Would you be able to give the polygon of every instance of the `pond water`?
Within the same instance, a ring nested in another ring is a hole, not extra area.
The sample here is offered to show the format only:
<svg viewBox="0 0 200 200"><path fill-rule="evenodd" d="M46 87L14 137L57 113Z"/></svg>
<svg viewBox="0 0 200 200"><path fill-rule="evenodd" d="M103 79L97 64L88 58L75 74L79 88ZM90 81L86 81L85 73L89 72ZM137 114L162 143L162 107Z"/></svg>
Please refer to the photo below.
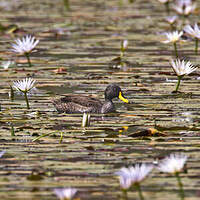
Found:
<svg viewBox="0 0 200 200"><path fill-rule="evenodd" d="M0 160L0 198L6 200L17 199L46 199L58 199L53 192L53 188L74 187L79 190L78 195L80 199L106 199L122 199L118 180L114 175L121 167L143 162L150 163L171 153L183 153L188 156L187 169L181 176L184 187L186 199L199 199L200 194L199 139L200 134L199 113L200 108L199 99L199 69L183 79L180 86L181 93L172 93L177 83L177 78L168 62L174 57L172 44L162 44L163 33L172 29L165 21L166 14L164 6L155 0L135 0L132 4L128 1L100 0L70 1L70 10L66 10L61 0L52 1L48 0L40 2L36 0L18 1L1 0L0 5L1 25L6 26L13 24L18 26L17 32L11 33L6 29L1 31L0 44L0 57L2 61L13 60L17 62L17 67L5 69L0 68L0 95L1 101L0 124L0 150L7 150ZM69 93L90 95L103 101L105 87L111 83L117 83L131 103L126 104L116 99L114 101L118 112L104 115L92 114L90 127L81 128L82 114L58 114L51 103L51 97L60 97ZM145 199L180 199L175 177L154 170L149 177L142 184L142 190ZM26 34L31 34L40 40L35 52L31 53L32 68L28 67L25 57L16 55L10 51L12 43L16 38L20 38ZM27 110L23 96L15 94L15 100L11 101L8 95L12 81L22 79L28 76L35 79L37 92L29 97L31 109ZM189 41L178 44L179 55L196 65L200 64L200 56L194 54L194 41ZM129 43L128 48L125 53L126 65L117 68L112 60L120 55L120 43L126 39ZM197 12L188 18L185 23L193 23L199 21L199 9ZM130 199L138 199L138 193L133 190L127 194ZM150 134L152 128L158 130L157 134ZM12 126L16 136L11 136ZM182 18L177 27L180 31Z"/></svg>

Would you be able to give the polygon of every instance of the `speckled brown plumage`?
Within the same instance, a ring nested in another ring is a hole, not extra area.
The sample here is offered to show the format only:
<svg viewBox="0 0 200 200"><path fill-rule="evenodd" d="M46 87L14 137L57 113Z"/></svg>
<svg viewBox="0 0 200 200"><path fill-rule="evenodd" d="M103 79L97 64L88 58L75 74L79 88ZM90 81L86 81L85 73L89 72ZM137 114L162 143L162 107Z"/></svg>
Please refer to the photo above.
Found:
<svg viewBox="0 0 200 200"><path fill-rule="evenodd" d="M98 100L94 98L86 96L74 95L69 95L71 96L66 96L62 98L58 99L53 99L53 104L59 113L65 112L66 113L85 113L83 112L92 113L101 113L101 108L103 104Z"/></svg>
<svg viewBox="0 0 200 200"><path fill-rule="evenodd" d="M58 99L52 99L52 102L58 112L61 113L65 112L66 113L85 113L83 112L90 113L103 113L114 112L115 110L114 104L113 104L112 100L113 98L118 97L119 99L119 94L123 95L120 87L114 84L111 84L106 88L105 93L105 102L103 103L101 102L97 99L90 97L82 95L72 95L66 96L62 98Z"/></svg>

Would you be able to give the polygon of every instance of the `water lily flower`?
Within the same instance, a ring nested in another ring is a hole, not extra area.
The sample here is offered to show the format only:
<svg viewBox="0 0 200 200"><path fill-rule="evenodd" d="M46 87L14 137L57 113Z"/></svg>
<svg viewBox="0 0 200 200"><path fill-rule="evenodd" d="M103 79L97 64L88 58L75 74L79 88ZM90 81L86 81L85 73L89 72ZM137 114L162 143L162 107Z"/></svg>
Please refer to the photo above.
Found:
<svg viewBox="0 0 200 200"><path fill-rule="evenodd" d="M177 92L180 85L180 82L182 78L186 75L190 74L191 73L197 69L197 67L194 67L190 61L186 61L182 60L182 61L179 59L178 59L174 61L172 59L171 61L171 65L178 78L178 82L176 87L175 92Z"/></svg>
<svg viewBox="0 0 200 200"><path fill-rule="evenodd" d="M174 174L178 172L178 173L181 172L184 166L186 161L187 161L187 156L182 154L171 154L165 158L159 163L157 168L161 171L164 172L168 173L172 173Z"/></svg>
<svg viewBox="0 0 200 200"><path fill-rule="evenodd" d="M162 42L165 43L173 43L176 56L177 57L178 57L177 44L176 44L180 39L183 34L183 31L177 32L179 31L175 31L173 32L169 32L165 33L165 34L167 38L168 39Z"/></svg>
<svg viewBox="0 0 200 200"><path fill-rule="evenodd" d="M122 176L127 176L131 177L132 183L133 184L142 182L152 170L153 169L153 165L141 164L142 165L136 164L134 167L132 166L128 168L122 167L124 168L122 168L117 172L116 173L117 175Z"/></svg>
<svg viewBox="0 0 200 200"><path fill-rule="evenodd" d="M28 93L34 88L35 80L34 80L31 78L24 78L26 79L15 81L13 83L13 88L14 88L19 91L23 93L24 94L27 106L27 109L31 109L30 108L28 100L27 93Z"/></svg>
<svg viewBox="0 0 200 200"><path fill-rule="evenodd" d="M177 0L175 1L176 5L178 5L182 7L189 5L190 5L194 2L191 0Z"/></svg>
<svg viewBox="0 0 200 200"><path fill-rule="evenodd" d="M181 199L184 199L184 194L183 185L180 178L179 173L182 171L185 164L187 160L187 156L182 154L171 154L165 158L159 163L157 168L162 172L169 173L171 173L175 175L177 179L180 192Z"/></svg>
<svg viewBox="0 0 200 200"><path fill-rule="evenodd" d="M123 174L119 175L120 187L125 190L126 190L130 188L132 184L132 180L130 176L126 176L128 175L121 173Z"/></svg>
<svg viewBox="0 0 200 200"><path fill-rule="evenodd" d="M31 78L24 78L26 79L15 81L13 83L13 87L19 91L24 92L22 93L26 93L30 91L34 86L35 80L34 80Z"/></svg>
<svg viewBox="0 0 200 200"><path fill-rule="evenodd" d="M32 35L27 35L25 36L21 39L19 39L19 38L14 41L16 42L11 44L13 49L12 50L13 52L18 53L22 55L25 55L29 64L30 67L31 65L30 57L29 55L33 50L39 42L39 40L35 39L37 38L30 36Z"/></svg>
<svg viewBox="0 0 200 200"><path fill-rule="evenodd" d="M187 75L191 73L197 69L197 67L193 67L192 63L190 61L186 61L182 60L182 62L180 59L176 59L178 60L175 60L175 63L172 59L171 64L173 68L173 69L177 76L182 76Z"/></svg>
<svg viewBox="0 0 200 200"><path fill-rule="evenodd" d="M181 36L183 35L183 31L177 32L179 31L173 31L175 32L171 32L165 33L165 34L167 38L167 40L165 41L162 42L164 43L175 43L180 40Z"/></svg>
<svg viewBox="0 0 200 200"><path fill-rule="evenodd" d="M176 22L177 18L177 16L169 16L165 18L166 21L171 25L172 25Z"/></svg>
<svg viewBox="0 0 200 200"><path fill-rule="evenodd" d="M141 164L142 165L136 164L133 168L133 166L127 168L125 167L121 168L118 172L114 173L119 176L120 180L120 185L122 189L126 190L130 188L131 186L135 186L139 193L140 199L143 199L143 196L141 191L140 184L148 175L152 170L153 169L153 165Z"/></svg>
<svg viewBox="0 0 200 200"><path fill-rule="evenodd" d="M175 5L174 4L173 8L177 13L186 17L192 13L196 8L196 4L189 0L190 1L186 0L180 0L178 1L177 1Z"/></svg>
<svg viewBox="0 0 200 200"><path fill-rule="evenodd" d="M0 158L4 155L6 151L1 151L0 154Z"/></svg>
<svg viewBox="0 0 200 200"><path fill-rule="evenodd" d="M191 25L187 25L184 27L184 31L191 36L195 38L196 38L200 39L200 30L197 24L198 23L196 23L193 28Z"/></svg>
<svg viewBox="0 0 200 200"><path fill-rule="evenodd" d="M198 42L200 38L200 30L197 24L197 22L194 26L193 28L191 25L187 25L184 27L184 31L189 35L194 38L195 38L196 43L195 48L195 52L197 55L198 49Z"/></svg>
<svg viewBox="0 0 200 200"><path fill-rule="evenodd" d="M62 200L72 200L77 192L77 189L73 188L56 188L58 189L54 189L54 192L59 199Z"/></svg>

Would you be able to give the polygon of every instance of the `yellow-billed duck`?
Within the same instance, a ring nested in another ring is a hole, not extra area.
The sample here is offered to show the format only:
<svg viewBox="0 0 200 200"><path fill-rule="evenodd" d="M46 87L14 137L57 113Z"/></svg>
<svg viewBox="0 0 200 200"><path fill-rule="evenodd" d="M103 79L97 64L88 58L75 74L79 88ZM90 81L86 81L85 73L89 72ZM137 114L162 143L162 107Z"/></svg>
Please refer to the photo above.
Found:
<svg viewBox="0 0 200 200"><path fill-rule="evenodd" d="M113 112L115 111L115 107L113 101L112 103L112 99L117 97L126 103L128 103L128 101L124 96L120 87L114 84L109 84L111 85L108 85L104 92L105 96L105 102L102 103L102 102L97 99L91 97L80 95L71 95L58 99L53 99L52 102L56 109L59 113L106 113Z"/></svg>

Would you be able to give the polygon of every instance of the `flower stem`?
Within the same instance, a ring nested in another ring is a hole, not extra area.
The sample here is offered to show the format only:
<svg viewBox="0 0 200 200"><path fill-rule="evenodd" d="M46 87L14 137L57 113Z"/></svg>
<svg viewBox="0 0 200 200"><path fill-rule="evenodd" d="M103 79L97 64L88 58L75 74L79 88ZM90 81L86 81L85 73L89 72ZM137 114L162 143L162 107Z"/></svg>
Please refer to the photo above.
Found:
<svg viewBox="0 0 200 200"><path fill-rule="evenodd" d="M70 9L70 4L69 0L63 0L64 5L67 11L71 10Z"/></svg>
<svg viewBox="0 0 200 200"><path fill-rule="evenodd" d="M170 12L169 6L169 2L167 1L165 4L167 14L171 13Z"/></svg>
<svg viewBox="0 0 200 200"><path fill-rule="evenodd" d="M122 199L124 200L128 200L127 191L126 189L122 189Z"/></svg>
<svg viewBox="0 0 200 200"><path fill-rule="evenodd" d="M9 96L11 101L14 101L14 91L12 86L10 84L10 89Z"/></svg>
<svg viewBox="0 0 200 200"><path fill-rule="evenodd" d="M61 132L59 144L61 144L63 139L63 132Z"/></svg>
<svg viewBox="0 0 200 200"><path fill-rule="evenodd" d="M28 100L27 92L24 92L25 100L27 105L27 109L31 109L30 108Z"/></svg>
<svg viewBox="0 0 200 200"><path fill-rule="evenodd" d="M135 185L135 186L138 191L139 196L140 200L144 200L144 197L143 197L141 188L139 183L138 183L136 184Z"/></svg>
<svg viewBox="0 0 200 200"><path fill-rule="evenodd" d="M29 53L25 53L25 55L27 59L29 66L30 68L32 65L30 59Z"/></svg>
<svg viewBox="0 0 200 200"><path fill-rule="evenodd" d="M195 43L195 53L197 56L198 52L198 42L199 42L198 38L196 38Z"/></svg>
<svg viewBox="0 0 200 200"><path fill-rule="evenodd" d="M123 0L119 0L119 6L123 6Z"/></svg>
<svg viewBox="0 0 200 200"><path fill-rule="evenodd" d="M175 92L177 92L180 85L180 84L182 77L183 76L178 76L178 81L176 87Z"/></svg>
<svg viewBox="0 0 200 200"><path fill-rule="evenodd" d="M122 59L124 56L124 51L122 49L120 53L120 58Z"/></svg>
<svg viewBox="0 0 200 200"><path fill-rule="evenodd" d="M11 122L11 136L14 137L15 136L15 132L13 124Z"/></svg>
<svg viewBox="0 0 200 200"><path fill-rule="evenodd" d="M178 57L177 45L175 41L174 43L174 49L176 57L177 59Z"/></svg>
<svg viewBox="0 0 200 200"><path fill-rule="evenodd" d="M177 179L180 193L181 200L184 200L184 196L185 198L184 194L183 185L181 181L181 179L178 172L175 174Z"/></svg>

